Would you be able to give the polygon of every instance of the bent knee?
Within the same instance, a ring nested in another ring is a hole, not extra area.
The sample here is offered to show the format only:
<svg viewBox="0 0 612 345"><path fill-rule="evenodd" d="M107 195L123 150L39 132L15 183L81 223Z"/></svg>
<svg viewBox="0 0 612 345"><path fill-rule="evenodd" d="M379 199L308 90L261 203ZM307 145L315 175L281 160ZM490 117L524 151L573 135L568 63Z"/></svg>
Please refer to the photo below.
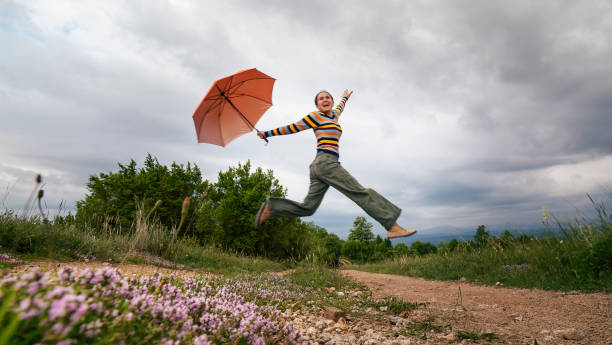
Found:
<svg viewBox="0 0 612 345"><path fill-rule="evenodd" d="M312 203L306 202L302 205L303 207L303 211L305 216L312 216L318 208L319 204L315 203Z"/></svg>

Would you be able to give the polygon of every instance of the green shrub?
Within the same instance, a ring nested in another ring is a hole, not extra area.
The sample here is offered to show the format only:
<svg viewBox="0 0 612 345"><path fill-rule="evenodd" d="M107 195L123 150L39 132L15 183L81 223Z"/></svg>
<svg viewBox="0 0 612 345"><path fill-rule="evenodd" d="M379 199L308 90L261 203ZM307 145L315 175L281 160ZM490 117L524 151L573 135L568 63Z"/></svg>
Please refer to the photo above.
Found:
<svg viewBox="0 0 612 345"><path fill-rule="evenodd" d="M192 234L204 243L215 244L227 249L250 255L263 255L273 258L302 260L310 250L309 243L308 225L297 218L272 218L263 223L259 229L254 229L254 218L261 204L265 201L267 196L276 197L285 197L286 191L274 176L271 170L264 172L260 167L251 172L251 164L249 160L243 165L239 163L237 167L231 167L226 171L219 172L217 182L211 188L208 195L210 203L204 205L198 216L197 226Z"/></svg>
<svg viewBox="0 0 612 345"><path fill-rule="evenodd" d="M128 231L136 218L136 214L139 204L144 209L151 209L160 199L162 203L155 209L155 216L165 226L169 227L176 226L180 221L182 204L185 197L190 197L193 205L198 205L202 202L208 182L202 180L201 172L197 165L188 162L186 166L181 164L173 163L168 167L160 164L157 159L148 154L145 159L143 168L137 170L136 163L133 159L126 165L118 163L119 168L117 172L102 173L90 176L87 186L89 193L83 200L77 202L77 221L100 229L105 222L110 222L123 231ZM189 213L187 223L189 228L195 219L193 208Z"/></svg>

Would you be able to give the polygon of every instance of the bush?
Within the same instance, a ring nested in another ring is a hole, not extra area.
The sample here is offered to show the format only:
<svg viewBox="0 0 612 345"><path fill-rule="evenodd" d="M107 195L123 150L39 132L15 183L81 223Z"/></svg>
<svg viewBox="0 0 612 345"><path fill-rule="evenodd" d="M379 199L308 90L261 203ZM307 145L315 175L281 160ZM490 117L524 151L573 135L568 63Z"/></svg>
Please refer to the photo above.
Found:
<svg viewBox="0 0 612 345"><path fill-rule="evenodd" d="M304 258L309 249L310 240L308 231L309 225L296 218L273 218L268 220L258 229L254 229L254 218L261 204L267 196L278 197L285 197L286 191L274 177L271 169L264 173L260 167L251 172L251 164L249 160L243 165L239 163L237 167L230 167L227 171L218 173L218 182L212 185L208 195L210 203L203 206L198 216L197 226L192 233L203 243L208 243L218 245L224 248L251 255L263 255L274 258L292 258L298 260Z"/></svg>
<svg viewBox="0 0 612 345"><path fill-rule="evenodd" d="M333 234L329 234L329 235L325 237L323 247L324 245L325 250L322 256L322 259L331 266L338 266L340 257L342 252L342 242L337 235Z"/></svg>
<svg viewBox="0 0 612 345"><path fill-rule="evenodd" d="M420 256L425 255L431 253L436 253L437 251L437 247L432 244L428 242L414 241L411 245L410 249Z"/></svg>
<svg viewBox="0 0 612 345"><path fill-rule="evenodd" d="M404 256L408 254L409 253L409 249L407 245L405 243L401 242L400 242L395 245L395 252L397 256Z"/></svg>
<svg viewBox="0 0 612 345"><path fill-rule="evenodd" d="M132 160L126 165L118 163L119 171L90 176L87 186L89 193L83 200L77 202L77 221L99 227L110 219L113 226L118 225L126 231L134 222L139 204L144 209L151 209L159 200L163 201L156 210L155 215L165 227L177 226L180 220L182 203L185 197L190 197L192 204L197 205L202 201L203 193L207 189L208 182L202 180L200 169L194 164L187 163L186 167L181 164L172 163L169 168L160 164L157 159L148 154L144 162L144 168L137 169L136 162ZM188 227L196 219L192 209L187 218Z"/></svg>

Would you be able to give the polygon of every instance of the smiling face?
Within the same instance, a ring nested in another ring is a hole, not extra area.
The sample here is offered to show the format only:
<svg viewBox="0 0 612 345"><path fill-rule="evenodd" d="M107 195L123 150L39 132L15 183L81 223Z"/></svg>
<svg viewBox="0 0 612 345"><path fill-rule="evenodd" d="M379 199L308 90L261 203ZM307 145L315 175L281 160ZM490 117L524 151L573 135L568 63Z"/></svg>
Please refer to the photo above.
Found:
<svg viewBox="0 0 612 345"><path fill-rule="evenodd" d="M329 114L333 108L334 102L332 97L329 93L325 91L322 91L317 94L315 101L318 110L325 113Z"/></svg>

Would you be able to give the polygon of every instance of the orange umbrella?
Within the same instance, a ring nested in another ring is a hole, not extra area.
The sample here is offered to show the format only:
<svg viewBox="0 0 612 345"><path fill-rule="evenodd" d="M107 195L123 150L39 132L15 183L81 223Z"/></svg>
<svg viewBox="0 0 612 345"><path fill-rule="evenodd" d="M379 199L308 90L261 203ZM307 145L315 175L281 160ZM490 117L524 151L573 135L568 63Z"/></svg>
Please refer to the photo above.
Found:
<svg viewBox="0 0 612 345"><path fill-rule="evenodd" d="M219 145L224 147L230 142L239 136L250 132L254 129L257 122L264 113L272 104L272 91L275 79L253 68L241 71L237 73L215 81L193 114L193 118L199 143L209 143Z"/></svg>

